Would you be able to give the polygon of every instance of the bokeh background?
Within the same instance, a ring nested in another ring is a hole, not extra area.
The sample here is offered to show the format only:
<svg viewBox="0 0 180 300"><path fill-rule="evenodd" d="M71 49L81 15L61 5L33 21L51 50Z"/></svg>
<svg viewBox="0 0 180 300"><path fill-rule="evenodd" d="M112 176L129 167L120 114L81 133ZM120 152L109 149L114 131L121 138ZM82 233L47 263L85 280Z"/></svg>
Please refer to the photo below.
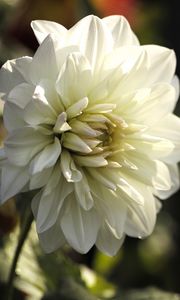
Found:
<svg viewBox="0 0 180 300"><path fill-rule="evenodd" d="M142 44L158 44L174 49L177 57L177 73L180 77L180 22L179 1L173 0L169 1L157 0L155 1L139 0L49 0L0 0L0 66L8 59L16 58L25 55L32 55L38 46L30 27L31 20L38 19L52 20L62 24L68 28L75 24L79 19L89 14L95 14L101 17L113 14L122 14L127 18ZM80 255L74 252L70 249L66 249L66 255L75 262L79 264L83 264L82 274L92 279L94 275L99 277L93 285L92 280L88 279L87 284L94 294L101 295L102 289L106 290L104 297L108 298L108 290L111 291L111 287L117 287L123 290L143 288L153 286L167 291L180 293L180 194L179 192L163 203L163 207L158 216L157 224L153 234L149 238L142 240L127 238L122 248L115 258L109 258L101 254L94 248L86 255ZM7 242L11 236L16 234L16 226L19 222L20 214L15 204L14 198L0 209L0 295L3 288L3 281L5 269L2 266L2 254ZM0 133L0 139L1 145L6 134L1 116ZM23 299L31 291L19 295L16 299ZM180 116L180 104L176 109L176 114ZM43 266L46 270L47 258L43 262ZM2 116L3 105L1 102L1 115ZM88 273L92 269L95 273ZM50 259L54 260L51 255Z"/></svg>

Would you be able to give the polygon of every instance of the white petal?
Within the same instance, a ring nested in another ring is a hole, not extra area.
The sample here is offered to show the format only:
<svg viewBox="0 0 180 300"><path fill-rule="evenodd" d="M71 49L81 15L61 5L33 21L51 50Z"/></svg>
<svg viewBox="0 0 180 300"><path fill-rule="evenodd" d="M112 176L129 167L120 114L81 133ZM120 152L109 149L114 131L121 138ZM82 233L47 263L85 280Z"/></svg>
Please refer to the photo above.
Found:
<svg viewBox="0 0 180 300"><path fill-rule="evenodd" d="M59 218L57 218L57 220L55 224L51 227L45 231L38 234L41 245L43 249L46 253L49 253L54 251L59 248L65 243L65 239L61 229L60 224ZM40 192L35 195L31 202L31 207L35 218L37 218L38 210L40 201L42 194L42 189Z"/></svg>
<svg viewBox="0 0 180 300"><path fill-rule="evenodd" d="M180 183L179 170L177 165L173 164L174 165L167 165L168 170L168 174L170 178L167 179L170 180L171 185L169 189L170 190L160 189L154 190L154 194L159 198L163 200L168 198L173 194L178 191L180 187ZM163 174L159 173L159 176L163 175L162 176L162 180L165 176L164 171Z"/></svg>
<svg viewBox="0 0 180 300"><path fill-rule="evenodd" d="M50 34L55 38L61 41L63 41L64 36L66 35L67 29L63 26L55 22L42 20L36 20L31 22L31 26L37 39L39 43L42 43L45 38Z"/></svg>
<svg viewBox="0 0 180 300"><path fill-rule="evenodd" d="M38 234L41 245L43 249L46 253L50 253L53 252L63 246L66 242L66 240L60 226L60 221L61 220L57 219L56 223L50 228L44 232Z"/></svg>
<svg viewBox="0 0 180 300"><path fill-rule="evenodd" d="M67 108L73 104L75 104L78 100L82 99L87 96L91 82L92 78L90 65L89 64L87 60L82 54L78 52L74 52L74 53L69 54L64 65L62 67L57 80L56 86L57 90L61 97L64 105Z"/></svg>
<svg viewBox="0 0 180 300"><path fill-rule="evenodd" d="M140 123L151 126L156 123L162 118L166 115L174 110L176 102L176 96L175 89L170 84L164 83L159 83L155 85L150 89L143 89L137 90L131 94L127 95L126 93L126 103L124 106L120 103L119 108L119 112L121 109L121 113L125 119L136 120ZM122 110L120 107L122 105Z"/></svg>
<svg viewBox="0 0 180 300"><path fill-rule="evenodd" d="M172 114L170 114L166 116L157 123L155 127L151 128L150 133L151 134L167 139L174 144L174 150L166 157L164 158L163 156L163 160L171 164L173 163L177 163L179 161L180 155L180 119L176 116Z"/></svg>
<svg viewBox="0 0 180 300"><path fill-rule="evenodd" d="M2 67L0 71L0 97L4 100L8 99L7 98L7 94L17 85L29 80L28 73L29 75L29 67L32 59L29 57L22 57L22 58L11 60L6 62Z"/></svg>
<svg viewBox="0 0 180 300"><path fill-rule="evenodd" d="M60 98L56 90L56 86L55 82L52 81L54 80L46 79L42 79L38 84L39 87L41 87L41 92L42 90L43 94L47 100L52 109L58 113L64 111L64 107Z"/></svg>
<svg viewBox="0 0 180 300"><path fill-rule="evenodd" d="M79 47L81 51L88 59L91 65L93 70L95 69L99 69L100 66L105 55L112 49L113 43L112 35L111 34L105 25L104 25L102 20L95 16L87 16L81 20L73 27L69 30L68 34L69 38L69 42L72 44L78 44Z"/></svg>
<svg viewBox="0 0 180 300"><path fill-rule="evenodd" d="M33 175L31 175L29 187L30 190L37 189L42 187L46 185L48 182L53 169L52 166L51 168L47 168L38 173L37 173Z"/></svg>
<svg viewBox="0 0 180 300"><path fill-rule="evenodd" d="M3 203L7 200L21 191L28 181L29 180L29 176L27 168L21 168L14 166L10 164L6 164L2 169L1 186L1 203Z"/></svg>
<svg viewBox="0 0 180 300"><path fill-rule="evenodd" d="M109 16L102 19L102 20L108 27L112 33L113 38L114 42L114 48L130 45L139 45L138 39L137 38L131 29L129 24L127 20L122 16L115 15L113 16Z"/></svg>
<svg viewBox="0 0 180 300"><path fill-rule="evenodd" d="M100 220L98 215L96 211L92 209L88 211L83 210L71 194L67 200L66 198L66 203L65 210L62 216L61 223L61 227L66 239L71 246L76 250L81 253L87 253L90 249L95 243L100 224Z"/></svg>
<svg viewBox="0 0 180 300"><path fill-rule="evenodd" d="M146 45L141 47L144 48L148 55L149 67L148 64L149 70L148 78L150 81L150 76L153 72L154 76L151 80L154 82L158 82L158 81L171 83L171 82L173 78L176 67L176 56L174 51L165 47L163 47L155 45Z"/></svg>
<svg viewBox="0 0 180 300"><path fill-rule="evenodd" d="M30 127L23 127L25 128L20 128L15 130L10 133L5 141L5 150L9 161L18 166L21 166L29 164L28 163L34 155L43 149L44 147L52 142L52 138L48 136L43 135L40 131Z"/></svg>
<svg viewBox="0 0 180 300"><path fill-rule="evenodd" d="M61 154L61 170L64 176L68 182L76 182L81 180L82 179L82 175L80 171L81 170L78 170L69 152L65 150L63 150Z"/></svg>
<svg viewBox="0 0 180 300"><path fill-rule="evenodd" d="M109 91L108 100L111 101L114 99L119 99L119 95L122 95L128 92L130 92L143 87L150 87L158 82L171 83L174 75L175 68L176 62L175 55L173 51L167 48L158 46L148 46L133 46L121 47L117 49L107 56L104 62L103 69L103 73L108 75L105 81L104 88L106 87Z"/></svg>
<svg viewBox="0 0 180 300"><path fill-rule="evenodd" d="M24 120L31 125L48 124L54 124L56 120L57 114L49 103L44 94L44 89L39 85L35 87L34 93L32 99L27 105L24 110L23 114L24 116Z"/></svg>
<svg viewBox="0 0 180 300"><path fill-rule="evenodd" d="M39 204L38 211L36 219L37 232L39 233L44 232L53 226L56 222L63 205L64 201L68 195L72 192L72 188L67 184L63 178L62 176L57 184L53 189L51 193L52 194L47 194L43 193ZM54 174L56 173L52 174L51 181Z"/></svg>
<svg viewBox="0 0 180 300"><path fill-rule="evenodd" d="M63 146L68 149L79 152L86 153L86 154L91 152L92 151L91 149L86 142L82 138L75 134L70 132L65 132L63 138Z"/></svg>
<svg viewBox="0 0 180 300"><path fill-rule="evenodd" d="M95 130L85 122L82 122L77 119L74 118L74 119L69 122L69 123L71 127L71 131L78 134L89 137L96 137L102 134L103 133L97 130Z"/></svg>
<svg viewBox="0 0 180 300"><path fill-rule="evenodd" d="M30 174L33 175L44 170L45 169L54 166L61 152L61 145L59 139L55 137L54 141L53 143L46 146L42 151L38 153L32 161L31 161L29 169Z"/></svg>
<svg viewBox="0 0 180 300"><path fill-rule="evenodd" d="M77 162L79 166L92 167L100 167L108 165L108 161L102 156L98 155L94 155L88 156L89 155L83 156L73 155L73 157L75 161L76 162Z"/></svg>
<svg viewBox="0 0 180 300"><path fill-rule="evenodd" d="M153 185L155 189L156 190L169 191L171 189L172 185L172 184L169 171L167 166L162 162L160 161L156 161L156 165L157 173L155 177L154 175L153 181Z"/></svg>
<svg viewBox="0 0 180 300"><path fill-rule="evenodd" d="M144 205L137 205L137 203L133 202L129 202L128 209L127 219L125 229L126 234L130 236L142 238L152 233L156 220L156 202L149 188L144 185L139 183L139 186L141 190L141 192L144 198Z"/></svg>
<svg viewBox="0 0 180 300"><path fill-rule="evenodd" d="M4 125L8 132L12 131L16 129L24 127L26 124L24 120L23 119L23 111L19 107L14 104L7 101L4 106L3 117Z"/></svg>
<svg viewBox="0 0 180 300"><path fill-rule="evenodd" d="M62 112L57 118L55 125L53 128L54 133L59 134L60 134L66 131L69 131L71 128L67 122L66 123L67 119L67 115L66 112Z"/></svg>
<svg viewBox="0 0 180 300"><path fill-rule="evenodd" d="M91 191L87 180L85 174L84 175L81 169L81 173L83 176L81 180L82 181L76 182L74 183L75 195L76 199L85 211L91 209L94 203L93 198L91 194Z"/></svg>
<svg viewBox="0 0 180 300"><path fill-rule="evenodd" d="M126 220L126 216L127 210L125 203L122 198L123 197L119 197L119 195L112 191L108 189L101 186L94 182L94 183L95 184L91 183L91 189L98 199L95 200L96 205L100 214L102 213L103 216L110 226L113 228L117 238L121 238L123 236L124 230L124 225Z"/></svg>
<svg viewBox="0 0 180 300"><path fill-rule="evenodd" d="M146 134L136 134L138 135L133 135L129 137L126 141L128 143L132 145L140 155L141 152L142 154L147 156L151 159L158 159L158 158L162 159L171 154L174 149L174 145L170 140L162 138L157 136Z"/></svg>
<svg viewBox="0 0 180 300"><path fill-rule="evenodd" d="M112 256L116 255L119 249L123 243L124 241L124 236L120 239L118 239L114 236L112 231L111 231L109 226L104 221L104 223L100 228L97 239L96 244L96 245L99 250L107 255Z"/></svg>
<svg viewBox="0 0 180 300"><path fill-rule="evenodd" d="M41 45L40 45L35 54L33 58L32 62L30 66L30 77L32 81L33 84L36 85L43 79L49 79L55 81L57 77L58 72L56 56L55 49L55 45L50 35L48 35Z"/></svg>
<svg viewBox="0 0 180 300"><path fill-rule="evenodd" d="M83 113L81 112L87 107L88 103L88 98L86 97L78 101L69 107L66 111L67 115L69 119L73 118Z"/></svg>
<svg viewBox="0 0 180 300"><path fill-rule="evenodd" d="M10 92L8 96L8 101L15 104L22 109L24 109L27 104L31 101L34 91L35 87L34 86L27 83L21 83L13 88Z"/></svg>
<svg viewBox="0 0 180 300"><path fill-rule="evenodd" d="M175 89L176 93L176 103L178 101L180 92L180 85L179 78L175 75L173 78L172 82L171 83Z"/></svg>

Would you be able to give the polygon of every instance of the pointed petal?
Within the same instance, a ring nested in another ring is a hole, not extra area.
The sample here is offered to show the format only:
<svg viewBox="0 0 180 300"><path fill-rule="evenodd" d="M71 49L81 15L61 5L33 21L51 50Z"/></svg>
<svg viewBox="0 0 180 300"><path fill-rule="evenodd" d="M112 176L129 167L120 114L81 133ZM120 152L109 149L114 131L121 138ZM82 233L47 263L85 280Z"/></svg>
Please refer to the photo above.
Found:
<svg viewBox="0 0 180 300"><path fill-rule="evenodd" d="M60 180L54 188L50 194L43 193L39 204L38 211L36 219L37 232L40 233L47 231L50 228L55 224L59 215L63 205L66 198L72 191L72 186L66 183L63 177L61 177ZM51 175L51 180L54 175L55 173Z"/></svg>
<svg viewBox="0 0 180 300"><path fill-rule="evenodd" d="M129 24L125 17L116 15L112 16L109 16L102 19L102 20L108 27L112 33L113 38L114 42L114 48L125 46L134 45L139 45L139 42L137 38L131 29Z"/></svg>
<svg viewBox="0 0 180 300"><path fill-rule="evenodd" d="M29 187L30 190L37 189L38 189L44 186L48 183L50 177L53 169L53 167L49 168L47 168L33 175L31 175Z"/></svg>
<svg viewBox="0 0 180 300"><path fill-rule="evenodd" d="M69 42L72 44L78 44L79 47L81 51L88 59L91 65L93 70L98 70L100 66L105 55L112 49L113 43L112 35L111 34L107 28L103 23L102 20L95 16L87 16L81 20L73 27L69 30L68 34L69 38Z"/></svg>
<svg viewBox="0 0 180 300"><path fill-rule="evenodd" d="M13 88L10 92L8 96L8 101L15 104L22 109L24 109L27 104L31 101L34 91L35 87L34 86L27 83L21 83Z"/></svg>
<svg viewBox="0 0 180 300"><path fill-rule="evenodd" d="M34 91L31 101L28 103L23 112L24 118L25 121L31 125L48 124L54 124L56 120L57 114L52 107L46 98L45 95L44 89L39 85L37 85Z"/></svg>
<svg viewBox="0 0 180 300"><path fill-rule="evenodd" d="M24 120L23 119L23 114L22 109L21 109L16 105L7 101L4 106L3 117L4 125L8 132L10 132L19 128L21 128L25 126L26 124Z"/></svg>
<svg viewBox="0 0 180 300"><path fill-rule="evenodd" d="M166 116L157 123L155 127L151 128L150 133L151 134L167 139L171 142L172 142L174 146L174 150L170 153L164 158L163 156L163 160L171 164L173 163L177 163L179 161L180 153L180 118L172 114L170 114Z"/></svg>
<svg viewBox="0 0 180 300"><path fill-rule="evenodd" d="M167 190L160 188L153 191L155 195L159 198L163 200L168 198L173 194L179 190L180 186L180 179L178 166L175 164L171 165L167 165L166 168L168 168L168 173L166 176L166 177L168 180L169 189L165 189ZM165 178L165 175L164 170L160 170L164 173L160 173L159 171L159 176L161 180ZM166 171L167 173L167 170Z"/></svg>
<svg viewBox="0 0 180 300"><path fill-rule="evenodd" d="M79 152L86 153L86 154L91 152L92 151L91 149L88 145L82 138L75 134L70 132L65 132L63 138L63 146L68 149Z"/></svg>
<svg viewBox="0 0 180 300"><path fill-rule="evenodd" d="M21 191L28 181L29 180L29 176L27 168L22 168L14 166L10 164L6 164L3 168L2 166L1 188L1 203L3 203L7 200Z"/></svg>
<svg viewBox="0 0 180 300"><path fill-rule="evenodd" d="M102 167L108 165L108 161L102 156L98 155L84 156L73 155L73 157L75 161L76 162L77 162L79 166L92 167Z"/></svg>
<svg viewBox="0 0 180 300"><path fill-rule="evenodd" d="M80 170L78 170L69 152L65 150L63 150L60 157L61 161L61 170L64 176L68 182L76 182L81 180L82 179L82 175Z"/></svg>
<svg viewBox="0 0 180 300"><path fill-rule="evenodd" d="M86 97L78 101L69 107L66 111L67 115L69 119L73 118L81 114L82 114L83 110L87 107L88 103L88 98Z"/></svg>
<svg viewBox="0 0 180 300"><path fill-rule="evenodd" d="M23 127L25 128L20 128L15 130L10 133L5 141L5 150L9 161L16 165L20 166L27 165L28 163L34 155L43 149L44 147L52 142L52 138L48 136L42 134L40 131L30 127Z"/></svg>
<svg viewBox="0 0 180 300"><path fill-rule="evenodd" d="M93 187L91 182L91 189L98 199L95 200L96 205L100 214L102 213L106 221L113 229L116 234L117 239L118 238L122 238L124 231L124 227L126 219L127 209L122 197L119 197L119 195L112 191L99 185L94 182L94 183Z"/></svg>
<svg viewBox="0 0 180 300"><path fill-rule="evenodd" d="M83 175L81 181L77 182L74 183L75 195L76 199L82 207L84 210L88 210L92 208L94 203L94 202L89 185L88 180L87 180L85 175L81 169L81 174Z"/></svg>
<svg viewBox="0 0 180 300"><path fill-rule="evenodd" d="M66 203L65 210L62 216L61 221L61 227L66 239L71 246L76 250L81 253L87 253L90 249L95 243L100 224L99 216L96 211L92 209L88 211L84 211L79 205L73 195L69 195L69 199L66 199Z"/></svg>
<svg viewBox="0 0 180 300"><path fill-rule="evenodd" d="M64 105L67 108L81 99L82 99L87 96L90 86L92 78L90 65L89 64L85 56L78 52L74 52L74 53L69 54L67 58L65 63L61 69L56 83L56 87L57 91L61 97Z"/></svg>
<svg viewBox="0 0 180 300"><path fill-rule="evenodd" d="M40 45L35 54L31 63L30 68L30 77L33 84L36 85L43 79L50 79L54 81L56 80L58 72L56 56L55 49L55 44L50 35L48 35L41 45Z"/></svg>
<svg viewBox="0 0 180 300"><path fill-rule="evenodd" d="M144 198L144 205L137 205L134 201L130 202L129 201L127 218L126 222L125 229L126 234L130 236L142 238L147 236L151 234L154 228L154 227L156 220L156 201L152 194L151 190L147 187L144 185L139 183L139 186L141 190L141 192Z"/></svg>
<svg viewBox="0 0 180 300"><path fill-rule="evenodd" d="M118 239L114 235L110 228L105 221L104 223L100 228L97 239L96 244L97 248L102 252L109 256L113 256L116 255L119 249L123 243L124 241L124 235L122 238Z"/></svg>
<svg viewBox="0 0 180 300"><path fill-rule="evenodd" d="M11 60L6 62L2 67L0 71L0 95L1 99L6 100L7 98L8 93L17 85L29 80L29 75L28 77L29 72L29 68L32 58L28 57L22 57L22 58Z"/></svg>
<svg viewBox="0 0 180 300"><path fill-rule="evenodd" d="M59 248L65 243L65 239L61 229L60 224L59 218L57 218L57 219L53 226L46 230L46 231L39 233L38 234L41 245L43 249L46 253L49 253L54 251ZM31 206L35 219L37 218L40 200L42 196L42 189L40 192L35 195L31 202Z"/></svg>
<svg viewBox="0 0 180 300"><path fill-rule="evenodd" d="M39 43L42 43L45 38L50 34L55 38L61 41L62 42L65 35L66 35L67 31L67 29L63 26L55 22L42 20L36 20L31 22L31 26L37 39Z"/></svg>
<svg viewBox="0 0 180 300"><path fill-rule="evenodd" d="M59 139L55 137L54 141L53 143L48 145L40 152L35 156L35 158L31 161L29 169L30 174L33 175L44 170L44 169L49 168L55 165L56 162L60 155L61 151L61 145Z"/></svg>
<svg viewBox="0 0 180 300"><path fill-rule="evenodd" d="M61 220L57 219L56 223L51 227L47 230L43 232L38 234L41 245L43 249L46 253L50 253L53 252L63 246L66 242L66 240L60 226L60 221Z"/></svg>

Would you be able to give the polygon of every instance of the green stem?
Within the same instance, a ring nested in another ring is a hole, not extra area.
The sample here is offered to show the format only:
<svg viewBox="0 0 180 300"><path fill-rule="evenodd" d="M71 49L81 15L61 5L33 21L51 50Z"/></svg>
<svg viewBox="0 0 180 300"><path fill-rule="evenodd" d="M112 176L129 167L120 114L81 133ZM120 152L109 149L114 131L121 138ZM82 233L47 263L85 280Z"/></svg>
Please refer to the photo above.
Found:
<svg viewBox="0 0 180 300"><path fill-rule="evenodd" d="M33 216L31 211L29 208L27 212L23 222L22 227L20 234L19 239L15 252L13 259L12 264L10 271L9 276L7 283L7 287L6 300L12 300L13 298L13 292L14 290L13 283L15 275L16 268L21 251L23 247L25 241L28 235L33 220Z"/></svg>

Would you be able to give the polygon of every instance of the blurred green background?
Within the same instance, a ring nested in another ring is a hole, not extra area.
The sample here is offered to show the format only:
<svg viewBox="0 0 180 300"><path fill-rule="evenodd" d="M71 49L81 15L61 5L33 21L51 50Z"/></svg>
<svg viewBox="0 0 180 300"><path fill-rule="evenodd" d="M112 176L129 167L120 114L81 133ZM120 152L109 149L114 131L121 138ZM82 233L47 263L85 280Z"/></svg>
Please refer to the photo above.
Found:
<svg viewBox="0 0 180 300"><path fill-rule="evenodd" d="M133 29L136 33L142 44L157 44L169 47L175 50L177 57L177 73L180 77L180 40L179 36L180 26L180 22L179 1L174 0L170 1L107 0L93 0L89 1L77 0L0 0L0 64L2 65L6 60L18 57L24 55L33 55L38 45L34 37L30 27L31 20L38 19L43 19L55 21L62 24L68 28L74 24L81 18L89 14L95 14L101 17L113 14L122 14L128 19ZM65 254L76 263L84 265L81 269L81 277L85 282L88 287L95 295L99 295L107 298L113 296L117 289L123 290L145 288L150 286L154 286L160 289L172 292L180 293L180 198L179 192L163 203L163 207L158 217L158 221L153 234L148 238L144 240L139 240L130 238L126 238L124 245L115 258L109 258L100 253L94 248L86 255L80 255L69 249L64 250ZM1 281L0 288L0 296L3 289L3 282L6 266L3 267L4 248L6 248L6 257L12 257L11 237L16 237L16 228L19 221L19 212L16 207L13 199L0 208L0 277ZM57 252L55 255L48 256L40 265L45 275L40 274L39 278L47 275L49 257L52 266L61 266L63 259ZM38 276L39 273L33 269L31 273L32 281L30 285L30 292L24 284L18 286L18 289L25 290L25 294L19 293L16 299L25 299L25 296L32 292L32 287L36 280L33 276ZM0 139L1 145L6 134L1 117L0 134ZM36 267L39 271L39 262L37 257L43 257L43 255L38 253L36 257L37 263ZM33 252L34 246L30 245L25 256L29 253ZM180 104L176 109L176 113L180 116ZM27 264L23 262L23 268L28 269ZM43 282L39 289L44 292ZM126 300L132 299L129 294ZM51 299L61 299L57 296ZM1 113L3 104L1 102ZM63 273L65 267L63 263ZM57 277L61 275L55 273ZM56 288L54 284L52 290ZM173 299L170 295L168 299ZM34 295L31 299L35 299ZM30 259L35 259L30 256ZM137 297L137 300L142 299Z"/></svg>

